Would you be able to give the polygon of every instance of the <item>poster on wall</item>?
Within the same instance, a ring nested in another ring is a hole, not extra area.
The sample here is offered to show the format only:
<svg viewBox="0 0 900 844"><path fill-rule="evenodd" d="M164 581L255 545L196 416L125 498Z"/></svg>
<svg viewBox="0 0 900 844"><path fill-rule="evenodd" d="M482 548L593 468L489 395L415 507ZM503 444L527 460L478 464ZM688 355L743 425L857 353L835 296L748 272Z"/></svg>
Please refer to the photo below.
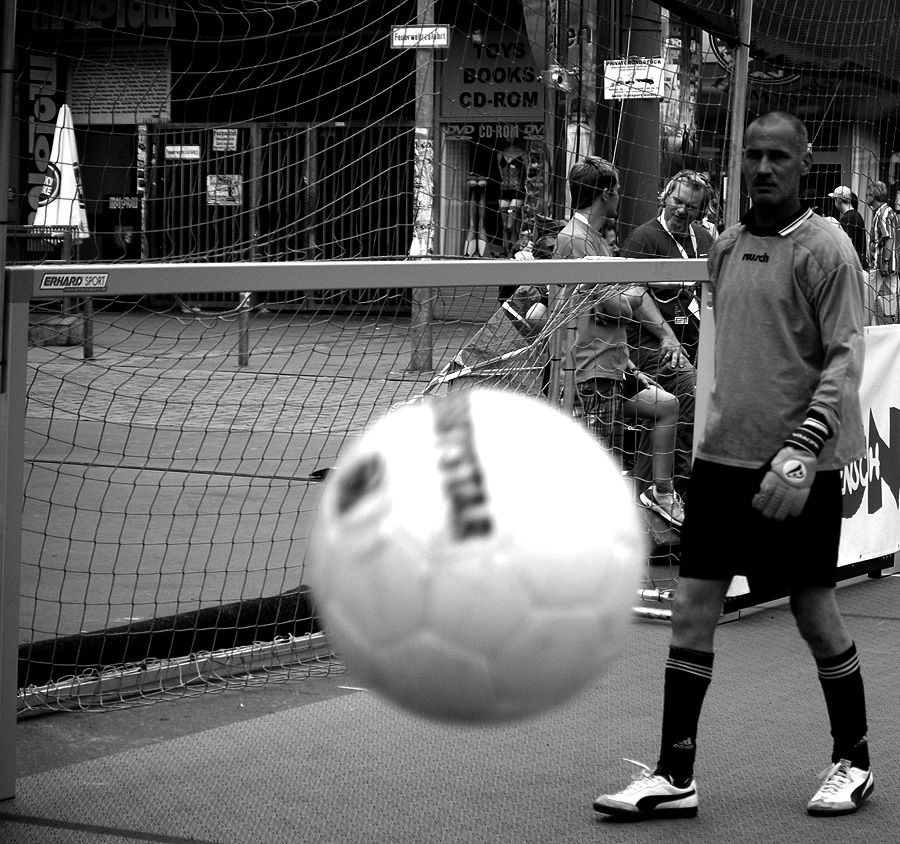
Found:
<svg viewBox="0 0 900 844"><path fill-rule="evenodd" d="M235 128L214 128L212 131L212 151L217 152L237 151L238 146L238 130Z"/></svg>
<svg viewBox="0 0 900 844"><path fill-rule="evenodd" d="M219 174L217 175L207 175L207 205L214 206L242 206L242 177L238 174Z"/></svg>
<svg viewBox="0 0 900 844"><path fill-rule="evenodd" d="M90 57L73 62L69 72L69 88L73 119L76 124L123 124L130 125L146 122L171 120L170 82L171 65L170 52L168 46L143 44L138 51L97 47L92 49Z"/></svg>
<svg viewBox="0 0 900 844"><path fill-rule="evenodd" d="M604 63L604 99L609 100L638 99L660 99L663 95L664 73L664 58L637 58L624 60L609 60Z"/></svg>
<svg viewBox="0 0 900 844"><path fill-rule="evenodd" d="M865 364L860 394L864 428L867 443L866 456L845 467L843 475L843 520L839 564L847 565L892 554L900 549L900 391L900 328L892 325L866 327Z"/></svg>

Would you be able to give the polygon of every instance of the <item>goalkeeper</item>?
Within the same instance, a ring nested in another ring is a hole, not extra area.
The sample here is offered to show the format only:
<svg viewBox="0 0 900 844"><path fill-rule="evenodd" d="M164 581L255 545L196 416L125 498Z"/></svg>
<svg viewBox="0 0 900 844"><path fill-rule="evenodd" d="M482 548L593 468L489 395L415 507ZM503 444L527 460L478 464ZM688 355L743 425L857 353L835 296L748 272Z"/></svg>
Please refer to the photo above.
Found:
<svg viewBox="0 0 900 844"><path fill-rule="evenodd" d="M672 616L672 636L665 672L661 751L655 770L648 767L621 793L599 796L593 805L598 814L633 818L693 816L699 807L694 770L698 721L713 669L713 639L732 575L747 575L752 590L771 595L772 585L788 593L795 622L816 663L833 737L832 760L806 810L813 815L835 815L855 812L872 791L864 689L857 652L835 601L835 584L842 514L842 467L864 455L865 441L858 395L863 359L863 271L851 242L842 231L800 204L799 186L812 165L806 128L794 115L774 111L755 120L747 129L741 167L754 205L739 223L725 231L710 249L709 264L716 324L715 381L691 476L681 547L681 565ZM766 780L747 778L747 789Z"/></svg>

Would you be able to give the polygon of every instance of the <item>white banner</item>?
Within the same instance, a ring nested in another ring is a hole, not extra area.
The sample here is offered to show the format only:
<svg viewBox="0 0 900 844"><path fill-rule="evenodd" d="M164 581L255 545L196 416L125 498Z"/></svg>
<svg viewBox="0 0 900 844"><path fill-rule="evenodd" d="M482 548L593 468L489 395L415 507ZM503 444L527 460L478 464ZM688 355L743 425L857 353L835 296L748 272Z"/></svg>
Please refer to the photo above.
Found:
<svg viewBox="0 0 900 844"><path fill-rule="evenodd" d="M866 457L844 468L844 515L839 560L841 566L888 555L900 550L900 428L900 328L893 325L867 327L865 338L865 364L860 395L867 449Z"/></svg>
<svg viewBox="0 0 900 844"><path fill-rule="evenodd" d="M67 105L62 105L58 113L51 151L40 196L32 225L43 227L68 227L74 229L74 238L85 239L90 237L79 170L76 142L70 109Z"/></svg>

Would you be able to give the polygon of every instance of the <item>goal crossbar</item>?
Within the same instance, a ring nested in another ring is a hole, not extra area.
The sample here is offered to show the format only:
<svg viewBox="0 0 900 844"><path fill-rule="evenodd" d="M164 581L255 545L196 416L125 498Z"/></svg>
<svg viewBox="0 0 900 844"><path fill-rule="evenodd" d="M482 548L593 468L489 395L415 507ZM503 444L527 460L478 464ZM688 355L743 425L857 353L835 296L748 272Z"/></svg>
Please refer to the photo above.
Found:
<svg viewBox="0 0 900 844"><path fill-rule="evenodd" d="M358 289L500 286L530 284L547 284L662 283L693 284L707 280L706 260L629 259L516 261L487 259L469 260L412 261L358 261L98 264L22 265L7 268L11 301L16 302L72 296L241 292L278 289L296 291Z"/></svg>

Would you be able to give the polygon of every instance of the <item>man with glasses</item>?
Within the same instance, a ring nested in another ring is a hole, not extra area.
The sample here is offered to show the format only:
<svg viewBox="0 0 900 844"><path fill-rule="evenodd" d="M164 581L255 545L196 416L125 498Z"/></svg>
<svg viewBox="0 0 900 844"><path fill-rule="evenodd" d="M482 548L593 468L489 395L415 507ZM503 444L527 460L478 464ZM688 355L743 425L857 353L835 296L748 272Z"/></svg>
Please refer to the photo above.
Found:
<svg viewBox="0 0 900 844"><path fill-rule="evenodd" d="M641 306L641 321L629 325L628 338L633 360L637 367L651 376L666 390L678 398L679 404L675 462L676 490L683 495L689 478L693 438L696 373L694 367L699 339L699 305L694 290L683 288L672 290L647 287ZM670 179L660 196L660 211L658 216L635 229L622 246L621 255L627 258L670 258L674 259L705 258L714 240L713 235L699 221L708 208L714 192L707 178L693 170L682 170ZM636 457L634 475L642 482L648 479L649 461L647 444L640 443ZM648 492L641 495L641 504L657 512Z"/></svg>

